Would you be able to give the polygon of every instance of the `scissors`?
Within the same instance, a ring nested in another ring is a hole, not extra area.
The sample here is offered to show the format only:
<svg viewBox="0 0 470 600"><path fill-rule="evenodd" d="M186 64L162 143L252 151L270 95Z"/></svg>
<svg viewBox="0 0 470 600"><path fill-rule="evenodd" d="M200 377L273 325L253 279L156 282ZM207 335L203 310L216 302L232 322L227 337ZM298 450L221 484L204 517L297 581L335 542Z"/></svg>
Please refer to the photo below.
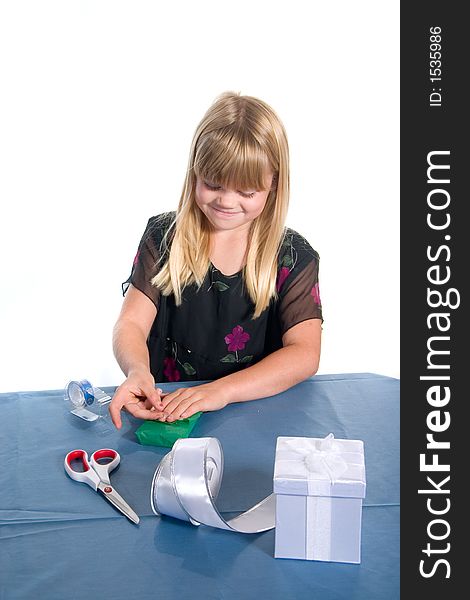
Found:
<svg viewBox="0 0 470 600"><path fill-rule="evenodd" d="M135 524L139 524L139 517L119 494L111 485L109 476L110 472L116 468L120 462L120 456L118 452L112 449L100 449L95 451L91 456L89 462L87 452L80 449L76 449L69 452L66 456L64 462L64 466L67 474L73 479L80 482L85 483L91 487L96 491L101 491L105 498ZM73 460L81 460L83 467L83 471L76 471L72 465ZM104 464L98 461L107 460Z"/></svg>

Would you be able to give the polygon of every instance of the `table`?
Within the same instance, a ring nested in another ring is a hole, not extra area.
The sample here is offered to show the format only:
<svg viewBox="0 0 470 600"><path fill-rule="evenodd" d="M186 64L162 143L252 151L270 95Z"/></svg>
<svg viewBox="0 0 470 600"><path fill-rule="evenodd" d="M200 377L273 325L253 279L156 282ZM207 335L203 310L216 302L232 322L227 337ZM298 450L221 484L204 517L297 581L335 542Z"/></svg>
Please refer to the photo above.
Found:
<svg viewBox="0 0 470 600"><path fill-rule="evenodd" d="M221 411L202 414L190 437L216 437L222 443L225 461L224 475L217 505L226 518L247 509L271 492L276 438L282 436L324 437L331 432L338 438L363 439L365 448L367 488L363 511L361 565L281 559L274 559L274 530L258 534L240 534L153 515L150 505L150 485L156 466L169 449L139 445L134 433L141 422L124 413L122 430L104 429L68 414L61 390L0 394L0 599L93 600L200 598L209 600L256 599L390 600L399 598L399 379L366 373L315 376L272 398L230 405ZM64 455L73 448L83 448L89 452L102 447L114 447L121 455L121 464L112 475L112 483L142 519L135 526L89 487L73 481L64 474ZM164 391L174 390L178 384L162 384Z"/></svg>

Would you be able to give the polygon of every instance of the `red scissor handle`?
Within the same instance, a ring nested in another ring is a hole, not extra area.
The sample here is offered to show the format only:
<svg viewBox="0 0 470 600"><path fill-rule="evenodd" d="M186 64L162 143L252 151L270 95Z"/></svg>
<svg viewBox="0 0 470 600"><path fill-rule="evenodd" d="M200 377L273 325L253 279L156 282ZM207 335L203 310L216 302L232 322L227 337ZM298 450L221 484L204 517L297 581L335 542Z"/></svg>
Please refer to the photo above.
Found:
<svg viewBox="0 0 470 600"><path fill-rule="evenodd" d="M118 455L118 454L115 450L111 449L101 449L94 452L93 455L96 461L105 458L115 459Z"/></svg>
<svg viewBox="0 0 470 600"><path fill-rule="evenodd" d="M92 454L90 458L90 466L97 474L102 481L110 485L110 474L118 465L120 461L120 456L117 451L107 448L103 449L99 449ZM104 459L108 460L105 462L99 462Z"/></svg>
<svg viewBox="0 0 470 600"><path fill-rule="evenodd" d="M85 471L87 471L91 468L88 462L88 456L86 452L82 450L73 450L66 455L66 460L70 468L73 470L72 461L77 460L81 460Z"/></svg>
<svg viewBox="0 0 470 600"><path fill-rule="evenodd" d="M100 482L100 478L98 475L88 462L88 455L83 449L76 449L67 454L64 461L64 466L67 473L74 480L88 484L96 491ZM85 471L78 471L73 468L72 463L75 460L81 460L84 470Z"/></svg>

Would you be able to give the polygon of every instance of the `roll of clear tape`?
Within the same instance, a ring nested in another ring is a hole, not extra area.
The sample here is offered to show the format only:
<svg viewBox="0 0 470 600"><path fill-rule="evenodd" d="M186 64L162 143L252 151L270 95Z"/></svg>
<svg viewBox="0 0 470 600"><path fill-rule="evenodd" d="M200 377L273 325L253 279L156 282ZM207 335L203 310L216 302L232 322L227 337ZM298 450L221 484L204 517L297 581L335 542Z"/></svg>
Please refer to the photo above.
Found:
<svg viewBox="0 0 470 600"><path fill-rule="evenodd" d="M84 379L79 381L70 381L65 388L65 395L66 397L74 407L82 407L92 405L95 399L94 388L88 380Z"/></svg>
<svg viewBox="0 0 470 600"><path fill-rule="evenodd" d="M215 504L222 480L223 470L223 451L218 439L210 437L206 438L183 438L176 441L172 449L160 462L153 477L151 488L151 504L153 512L157 515L166 515L190 522L195 525L203 524L222 529L243 533L259 533L275 527L275 495L271 494L253 507L228 521L223 518Z"/></svg>

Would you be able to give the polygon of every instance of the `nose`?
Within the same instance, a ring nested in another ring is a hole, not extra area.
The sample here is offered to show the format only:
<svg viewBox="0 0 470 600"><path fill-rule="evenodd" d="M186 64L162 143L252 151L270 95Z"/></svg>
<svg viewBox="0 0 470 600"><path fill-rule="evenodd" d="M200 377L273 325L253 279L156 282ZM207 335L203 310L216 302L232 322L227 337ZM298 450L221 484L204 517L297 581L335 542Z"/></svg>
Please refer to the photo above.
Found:
<svg viewBox="0 0 470 600"><path fill-rule="evenodd" d="M229 210L237 206L237 197L236 192L229 190L224 190L222 189L217 191L217 198L216 200L218 208L223 209Z"/></svg>

